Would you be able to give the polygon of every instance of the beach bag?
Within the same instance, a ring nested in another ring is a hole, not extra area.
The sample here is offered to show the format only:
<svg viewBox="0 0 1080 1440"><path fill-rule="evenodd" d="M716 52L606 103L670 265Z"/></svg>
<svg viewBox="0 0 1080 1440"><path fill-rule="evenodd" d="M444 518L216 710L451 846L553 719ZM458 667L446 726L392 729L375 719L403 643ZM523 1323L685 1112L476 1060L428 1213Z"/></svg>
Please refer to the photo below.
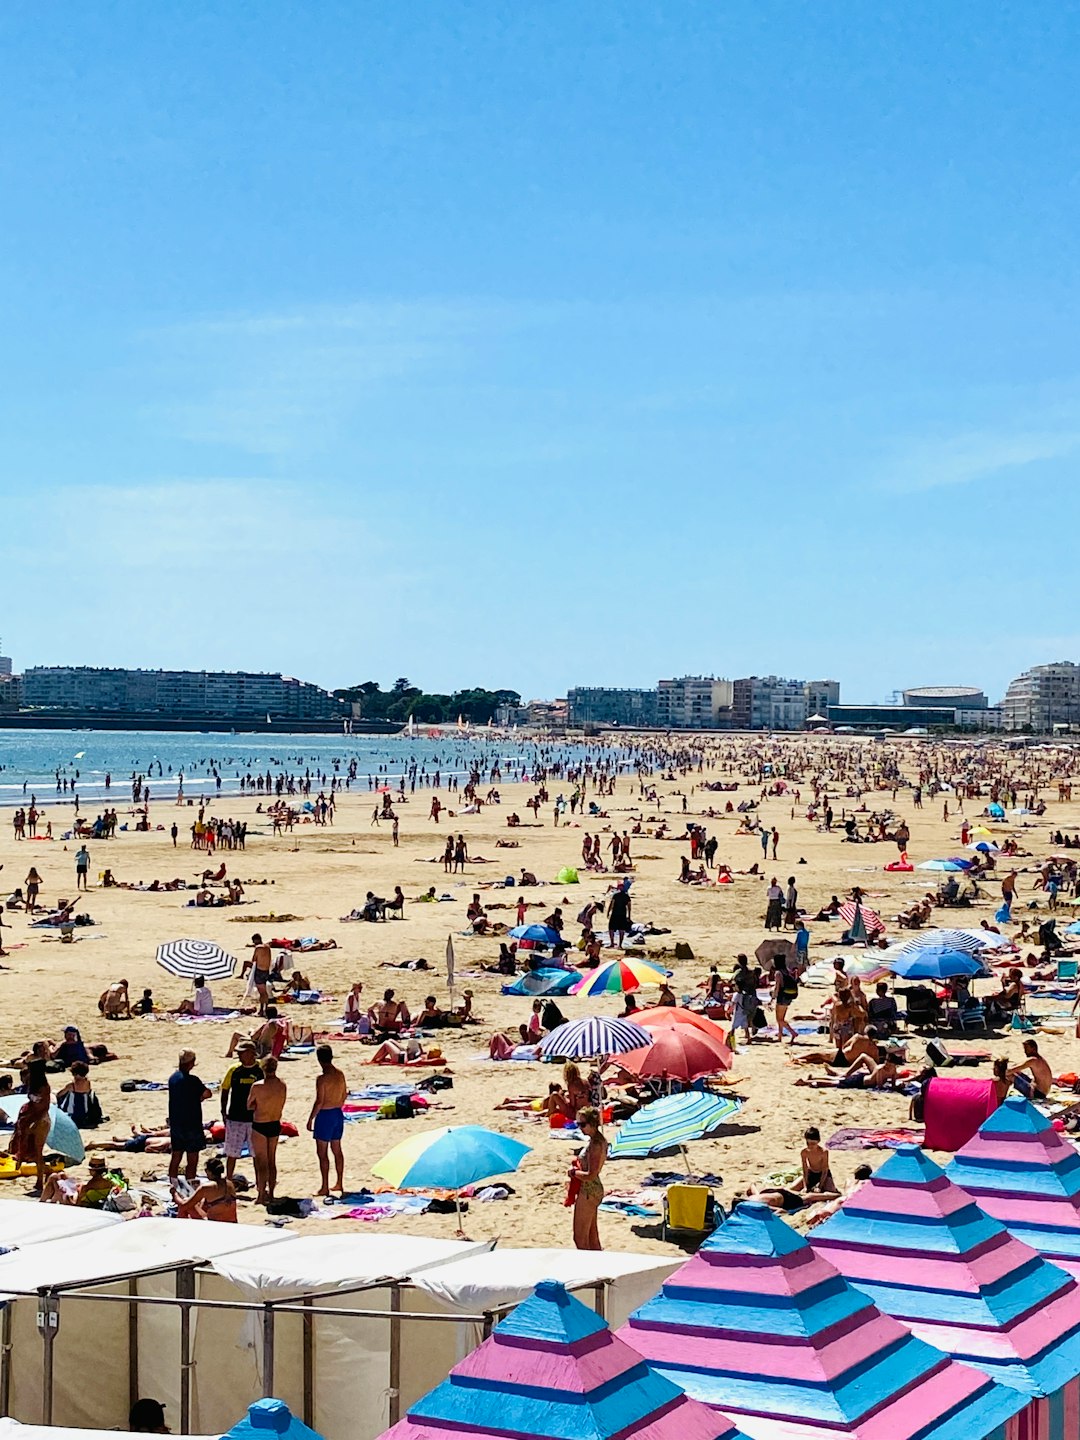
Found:
<svg viewBox="0 0 1080 1440"><path fill-rule="evenodd" d="M452 1076L437 1074L427 1077L420 1081L417 1089L432 1093L452 1089L453 1085Z"/></svg>
<svg viewBox="0 0 1080 1440"><path fill-rule="evenodd" d="M1002 905L995 914L995 922L1000 924L1009 922L1011 918L1010 908L1006 905Z"/></svg>
<svg viewBox="0 0 1080 1440"><path fill-rule="evenodd" d="M398 1095L395 1099L394 1103L395 1109L395 1118L413 1118L414 1114L414 1107L411 1096L405 1095Z"/></svg>

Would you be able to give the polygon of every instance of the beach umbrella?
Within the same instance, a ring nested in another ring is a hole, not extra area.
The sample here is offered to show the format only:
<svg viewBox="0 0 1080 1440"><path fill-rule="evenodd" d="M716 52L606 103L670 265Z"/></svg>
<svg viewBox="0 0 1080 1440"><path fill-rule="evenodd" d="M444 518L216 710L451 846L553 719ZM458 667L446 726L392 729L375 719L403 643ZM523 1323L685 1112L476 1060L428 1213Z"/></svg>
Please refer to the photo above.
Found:
<svg viewBox="0 0 1080 1440"><path fill-rule="evenodd" d="M648 1047L626 1053L619 1057L619 1065L641 1078L662 1078L690 1082L731 1068L733 1056L720 1034L715 1039L696 1027L687 1024L655 1029L652 1042Z"/></svg>
<svg viewBox="0 0 1080 1440"><path fill-rule="evenodd" d="M446 1380L410 1407L406 1416L381 1436L382 1440L506 1440L506 1436L547 1437L551 1440L722 1440L741 1440L725 1419L709 1408L688 1398L671 1382L649 1370L638 1353L612 1335L604 1320L557 1281L545 1279L495 1327L490 1336L451 1369Z"/></svg>
<svg viewBox="0 0 1080 1440"><path fill-rule="evenodd" d="M661 1029L690 1027L699 1030L711 1039L724 1040L726 1033L724 1027L700 1013L678 1006L657 1006L637 1009L634 1017L635 1023L654 1034Z"/></svg>
<svg viewBox="0 0 1080 1440"><path fill-rule="evenodd" d="M970 833L976 836L991 836L993 833L987 826L980 825L973 828Z"/></svg>
<svg viewBox="0 0 1080 1440"><path fill-rule="evenodd" d="M990 939L999 940L1003 937L990 936L987 940L982 939L980 933L943 927L915 933L900 946L889 952L889 958L927 949L949 948L971 954L976 954L986 948L992 948L989 944Z"/></svg>
<svg viewBox="0 0 1080 1440"><path fill-rule="evenodd" d="M545 1059L581 1059L621 1054L650 1044L651 1037L648 1031L628 1020L598 1016L589 1017L566 1022L549 1033L540 1044L541 1057Z"/></svg>
<svg viewBox="0 0 1080 1440"><path fill-rule="evenodd" d="M795 946L793 941L780 938L770 938L761 942L755 951L755 958L761 966L771 965L772 960L777 956L782 956L787 960L795 954Z"/></svg>
<svg viewBox="0 0 1080 1440"><path fill-rule="evenodd" d="M661 985L668 979L671 972L642 958L620 956L583 975L570 992L592 996L623 993L638 989L642 985Z"/></svg>
<svg viewBox="0 0 1080 1440"><path fill-rule="evenodd" d="M985 975L985 967L981 960L962 951L944 947L926 947L906 955L899 955L886 961L894 975L903 979L939 979Z"/></svg>
<svg viewBox="0 0 1080 1440"><path fill-rule="evenodd" d="M72 1163L81 1163L85 1157L85 1148L80 1132L72 1119L55 1105L49 1107L50 1128L45 1145L46 1151L54 1151ZM13 1126L19 1111L26 1102L26 1095L0 1096L0 1111Z"/></svg>
<svg viewBox="0 0 1080 1440"><path fill-rule="evenodd" d="M739 1112L742 1102L736 1098L699 1091L687 1091L658 1099L644 1106L620 1125L609 1151L610 1158L640 1158L675 1148L682 1150L688 1173L690 1169L685 1149L686 1144L706 1137Z"/></svg>
<svg viewBox="0 0 1080 1440"><path fill-rule="evenodd" d="M860 901L848 901L840 906L839 916L844 925L855 935L859 923L868 935L885 931L885 925L880 915Z"/></svg>
<svg viewBox="0 0 1080 1440"><path fill-rule="evenodd" d="M222 980L232 976L237 966L237 959L214 942L196 939L178 939L159 945L156 955L157 963L171 975L190 980L202 975L208 980Z"/></svg>
<svg viewBox="0 0 1080 1440"><path fill-rule="evenodd" d="M995 853L999 852L1000 847L995 844L983 840L969 844L968 848L975 851L985 854Z"/></svg>
<svg viewBox="0 0 1080 1440"><path fill-rule="evenodd" d="M1011 1235L1003 1225L986 1214L916 1145L900 1145L829 1219L812 1231L812 1246L881 1309L902 1322L916 1336L1031 1398L1055 1395L1080 1376L1080 1288L1075 1279Z"/></svg>
<svg viewBox="0 0 1080 1440"><path fill-rule="evenodd" d="M557 945L562 942L562 935L551 927L539 924L514 927L509 933L510 937L516 940L551 946Z"/></svg>
<svg viewBox="0 0 1080 1440"><path fill-rule="evenodd" d="M446 1127L410 1136L395 1146L372 1167L372 1173L397 1189L434 1189L453 1190L457 1201L459 1230L461 1217L459 1192L464 1186L516 1170L531 1147L507 1135L478 1126L467 1125Z"/></svg>
<svg viewBox="0 0 1080 1440"><path fill-rule="evenodd" d="M953 873L969 869L970 862L954 858L934 859L919 862L916 868L920 870Z"/></svg>
<svg viewBox="0 0 1080 1440"><path fill-rule="evenodd" d="M285 1401L267 1397L259 1400L249 1405L247 1415L224 1434L223 1440L323 1440L320 1435L292 1414Z"/></svg>
<svg viewBox="0 0 1080 1440"><path fill-rule="evenodd" d="M991 1216L1006 1226L1016 1237L1080 1280L1080 1153L1065 1135L1054 1129L1050 1120L1024 1097L1010 1096L983 1122L978 1131L957 1153L945 1172Z"/></svg>
<svg viewBox="0 0 1080 1440"><path fill-rule="evenodd" d="M957 1440L998 1440L1008 1419L1025 1407L1026 1396L997 1384L980 1371L957 1362L915 1336L841 1276L834 1267L765 1204L742 1203L664 1283L661 1291L637 1310L616 1334L640 1353L655 1371L763 1440Z"/></svg>

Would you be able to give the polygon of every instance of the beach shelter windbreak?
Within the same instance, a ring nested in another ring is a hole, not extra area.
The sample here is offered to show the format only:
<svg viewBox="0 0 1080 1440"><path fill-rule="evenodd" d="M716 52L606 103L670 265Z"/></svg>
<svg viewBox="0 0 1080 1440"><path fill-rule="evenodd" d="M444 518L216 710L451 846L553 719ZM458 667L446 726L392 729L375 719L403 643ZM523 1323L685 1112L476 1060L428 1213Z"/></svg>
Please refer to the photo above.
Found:
<svg viewBox="0 0 1080 1440"><path fill-rule="evenodd" d="M753 1440L935 1440L1002 1440L1007 1422L1024 1407L1027 1397L944 1355L886 1315L768 1207L756 1202L740 1204L688 1262L666 1281L660 1293L634 1313L618 1335L645 1356L651 1366L692 1396L721 1411Z"/></svg>
<svg viewBox="0 0 1080 1440"><path fill-rule="evenodd" d="M524 1440L623 1440L741 1440L736 1430L723 1416L686 1397L676 1385L651 1370L632 1348L614 1337L603 1320L556 1281L544 1280L492 1333L488 1339L450 1371L448 1379L411 1407L406 1417L385 1433L381 1440L492 1440L496 1437L520 1437Z"/></svg>
<svg viewBox="0 0 1080 1440"><path fill-rule="evenodd" d="M1080 1279L1080 1153L1033 1104L1021 1097L1010 1097L981 1125L977 1134L957 1152L946 1173L978 1202L980 1208L1006 1226L1019 1239Z"/></svg>
<svg viewBox="0 0 1080 1440"><path fill-rule="evenodd" d="M898 1319L923 1340L1031 1397L1049 1398L1076 1386L1080 1370L1080 1287L1072 1277L1018 1240L988 1215L917 1146L901 1146L831 1217L812 1231L811 1245L884 1311Z"/></svg>

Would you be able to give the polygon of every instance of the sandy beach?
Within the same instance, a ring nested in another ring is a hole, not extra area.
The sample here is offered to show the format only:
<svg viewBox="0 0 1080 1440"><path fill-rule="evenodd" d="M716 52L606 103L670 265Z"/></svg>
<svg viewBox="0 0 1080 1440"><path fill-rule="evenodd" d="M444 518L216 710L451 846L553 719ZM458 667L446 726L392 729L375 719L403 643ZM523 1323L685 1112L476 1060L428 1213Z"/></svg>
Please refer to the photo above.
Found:
<svg viewBox="0 0 1080 1440"><path fill-rule="evenodd" d="M569 937L581 928L573 921L590 896L602 902L618 877L583 872L578 885L553 882L562 866L577 866L584 831L628 830L643 815L643 833L634 836L633 917L670 933L650 938L646 950L664 952L678 996L695 995L713 963L727 976L738 951L751 954L764 938L765 887L771 876L794 877L808 915L857 884L888 921L942 877L918 871L888 875L895 844L844 844L842 828L824 834L806 816L810 779L829 753L858 754L870 768L883 754L899 755L902 772L913 778L935 750L930 746L817 737L759 741L708 739L704 753L718 762L717 769L653 776L660 803L643 807L634 773L621 773L605 819L554 825L549 802L536 821L510 831L506 816L516 810L524 823L534 785L500 785L501 802L476 815L429 819L430 790L394 803L401 827L396 849L388 823L371 823L375 798L366 788L339 795L333 827L304 823L275 838L256 799L231 797L213 801L208 812L249 822L247 850L220 852L210 861L189 847L193 811L166 800L158 785L149 817L156 828L91 843L90 891L78 907L97 922L62 945L58 933L31 928L23 911L5 913L0 1058L8 1060L39 1038L60 1039L64 1025L77 1025L87 1043L106 1042L119 1059L93 1069L92 1080L109 1121L87 1140L128 1135L133 1125L164 1123L165 1093L121 1093L122 1080L167 1080L183 1047L197 1052L197 1074L218 1082L230 1063L224 1057L233 1024L222 1020L183 1024L162 1013L191 993L154 963L157 946L168 939L214 940L242 958L252 937L311 936L337 941L337 948L303 956L297 963L324 995L336 997L315 1007L287 1007L288 1016L320 1031L337 1032L349 984L362 980L367 1002L391 985L416 1014L429 992L445 1006L447 936L454 936L458 1002L466 986L483 1023L437 1034L454 1085L424 1117L346 1125L346 1176L349 1189L374 1184L371 1167L395 1143L412 1133L444 1124L474 1123L505 1131L534 1147L514 1176L512 1197L473 1206L465 1229L474 1238L511 1237L516 1245L570 1244L570 1212L562 1205L573 1146L544 1125L494 1108L504 1097L546 1094L552 1067L485 1059L490 1035L529 1018L530 1000L499 994L503 977L480 971L497 960L499 939L466 934L466 905L478 891L491 919L512 925L518 894L529 899L531 920L562 904ZM904 1095L797 1089L793 1081L808 1068L792 1064L792 1051L771 1041L740 1048L728 1080L745 1102L741 1114L721 1137L692 1146L694 1168L723 1178L716 1187L726 1205L738 1189L797 1166L803 1129L816 1123L826 1139L836 1128L907 1124L908 1100ZM736 836L740 816L704 814L762 793L758 778L718 768L735 754L768 753L802 786L800 804L789 793L761 801L760 818L779 832L778 858L759 874L702 889L678 883L685 838L656 839L648 833L665 817L673 838L699 818L719 841L717 859L737 871L762 863L757 836ZM47 906L74 893L77 841L14 840L8 811L0 832L4 895L22 884L32 863ZM279 1148L279 1195L311 1197L318 1185L313 1141L303 1132L313 1096L315 1059L305 1056L280 1065L289 1090L285 1115L301 1129ZM891 807L911 828L909 852L914 861L960 853L960 815L953 794L913 807L910 789L871 791L863 797L868 809ZM995 827L995 839L1012 833L1033 856L1016 863L1030 867L1050 853L1052 829L1080 830L1080 800L1058 802L1057 782L1068 778L1067 761L1043 757L1042 818L1012 816ZM192 909L190 894L101 888L99 877L107 866L121 883L178 877L192 882L211 863L246 883L245 903L233 908ZM606 1249L670 1252L654 1219L601 1214L601 1236ZM97 1012L102 988L123 976L134 1000L151 985L159 1013L150 1017L106 1023ZM383 1228L444 1237L454 1231L450 1215L387 1218L374 1227L357 1220L298 1220L296 1229ZM394 1067L368 1067L369 1048L354 1041L334 1044L351 1088L401 1077ZM342 923L367 893L407 895L403 919L384 923ZM1071 1025L1060 1020L1037 1036L1056 1072L1074 1068L1078 1056ZM652 1170L678 1160L608 1162L603 1178L608 1191L634 1191ZM936 923L977 926L1000 902L1000 884L987 883L987 899L963 912L937 912ZM464 875L444 875L441 854L448 830L464 834L473 858ZM619 1013L622 997L559 999L566 1016ZM164 1174L167 1156L129 1154L115 1157L131 1179ZM840 922L810 924L812 960L830 959ZM878 1163L888 1152L834 1153L834 1175L845 1186L858 1162ZM804 1023L832 991L804 987L791 1018ZM212 985L217 1007L240 1007L244 986L238 977ZM535 890L484 888L526 867L545 883ZM1006 1032L985 1047L1016 1064L1022 1036ZM838 818L861 802L830 781ZM381 967L426 956L433 973L420 974ZM1016 916L1033 896L1034 875L1021 873ZM46 804L39 828L51 819L57 838L71 819ZM702 781L738 778L733 795L699 789ZM240 1221L265 1224L264 1211L241 1199ZM1003 761L1019 782L1029 751ZM973 824L988 798L967 799L963 811ZM416 903L430 886L452 898L441 903ZM917 1067L925 1041L911 1036L909 1063ZM4 1196L20 1195L29 1181L5 1181ZM695 958L675 961L670 952L684 941ZM800 1049L827 1045L827 1038L804 1035ZM122 821L128 818L123 788L113 792ZM551 798L574 785L551 778ZM174 820L182 827L176 850L167 832ZM497 840L517 840L517 848L497 849Z"/></svg>

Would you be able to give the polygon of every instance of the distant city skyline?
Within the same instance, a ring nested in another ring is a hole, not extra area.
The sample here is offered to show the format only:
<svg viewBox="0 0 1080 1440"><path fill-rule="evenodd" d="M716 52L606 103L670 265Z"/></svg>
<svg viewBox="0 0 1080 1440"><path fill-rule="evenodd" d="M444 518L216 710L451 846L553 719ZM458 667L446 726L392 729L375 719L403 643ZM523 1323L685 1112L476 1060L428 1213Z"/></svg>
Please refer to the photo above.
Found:
<svg viewBox="0 0 1080 1440"><path fill-rule="evenodd" d="M911 3L853 9L849 0L582 4L457 0L397 7L360 0L245 6L55 2L5 7L0 62L3 325L0 329L0 551L6 643L21 661L282 670L328 687L413 671L433 691L486 682L545 697L579 683L640 685L700 670L839 676L849 696L870 701L907 685L973 682L997 699L1026 666L1080 654L1067 548L1080 510L1080 187L1070 184L1080 110L1075 7Z"/></svg>

